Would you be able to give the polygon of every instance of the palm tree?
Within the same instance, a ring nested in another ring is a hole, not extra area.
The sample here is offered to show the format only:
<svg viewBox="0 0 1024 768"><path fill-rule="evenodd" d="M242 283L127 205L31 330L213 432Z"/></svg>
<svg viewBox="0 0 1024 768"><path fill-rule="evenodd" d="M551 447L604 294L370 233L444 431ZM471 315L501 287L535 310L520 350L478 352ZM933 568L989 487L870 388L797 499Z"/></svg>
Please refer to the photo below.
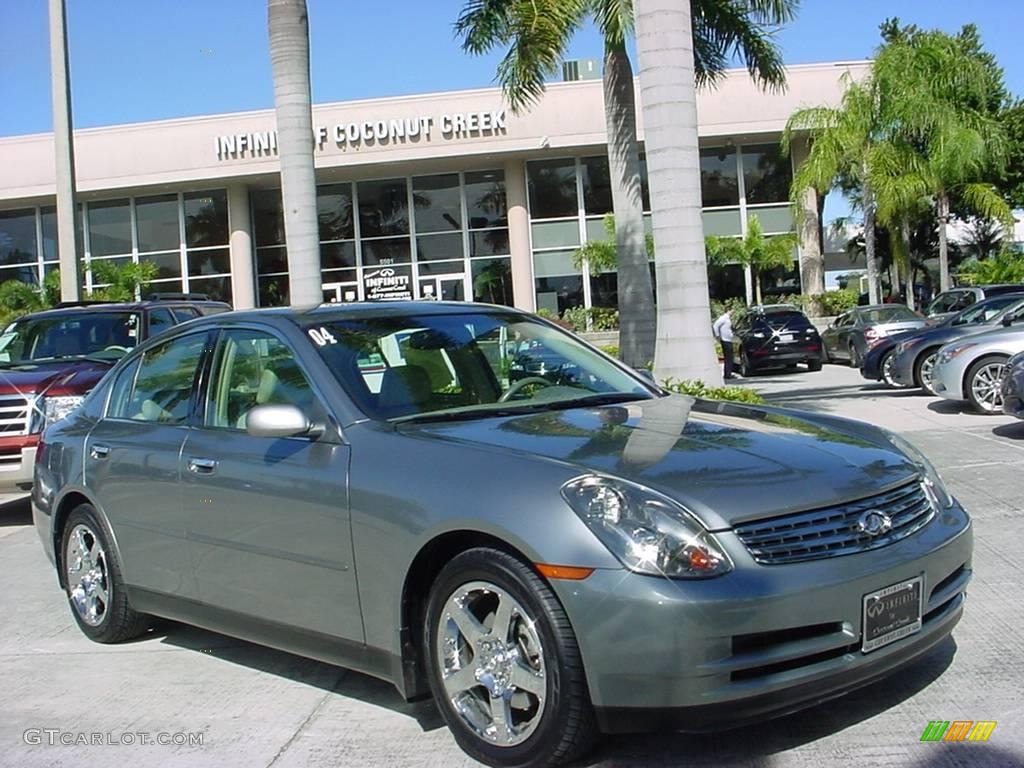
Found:
<svg viewBox="0 0 1024 768"><path fill-rule="evenodd" d="M574 34L588 18L595 21L605 40L604 73L605 108L617 249L622 360L637 367L648 364L654 357L656 318L643 227L639 150L636 136L634 78L625 43L633 28L633 0L469 0L455 26L465 51L479 55L503 46L509 47L496 72L513 112L523 110L543 95L545 79L555 74ZM764 87L783 87L784 72L780 53L771 38L771 28L794 18L797 0L691 0L693 20L691 48L698 83L713 83L728 64L734 52L745 61L752 76Z"/></svg>
<svg viewBox="0 0 1024 768"><path fill-rule="evenodd" d="M308 17L305 0L268 0L268 24L280 162L285 234L288 254L290 304L299 306L319 303L322 299L315 177L313 156L314 146L311 105Z"/></svg>
<svg viewBox="0 0 1024 768"><path fill-rule="evenodd" d="M716 384L722 380L712 339L701 204L693 38L689 8L676 0L639 0L637 15L637 38L655 242L658 295L658 335L654 368L658 379L693 378Z"/></svg>
<svg viewBox="0 0 1024 768"><path fill-rule="evenodd" d="M720 237L706 237L705 243L710 262L721 263L739 263L751 268L755 289L755 304L762 305L762 277L764 273L780 267L791 266L798 238L792 233L766 237L758 216L752 215L748 217L746 236L742 238Z"/></svg>

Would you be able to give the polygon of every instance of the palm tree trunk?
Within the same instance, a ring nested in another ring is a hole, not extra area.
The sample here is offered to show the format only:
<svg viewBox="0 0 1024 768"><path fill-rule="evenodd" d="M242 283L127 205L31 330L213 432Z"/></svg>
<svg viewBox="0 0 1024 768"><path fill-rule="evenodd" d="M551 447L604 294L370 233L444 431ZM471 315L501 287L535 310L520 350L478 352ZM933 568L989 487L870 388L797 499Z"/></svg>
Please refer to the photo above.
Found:
<svg viewBox="0 0 1024 768"><path fill-rule="evenodd" d="M949 290L951 286L948 251L947 228L950 216L950 203L948 195L941 192L937 197L939 262L940 282L940 291Z"/></svg>
<svg viewBox="0 0 1024 768"><path fill-rule="evenodd" d="M755 303L758 305L763 305L761 278L760 270L756 268L752 268L752 279L754 284L755 294Z"/></svg>
<svg viewBox="0 0 1024 768"><path fill-rule="evenodd" d="M657 276L657 339L654 368L657 378L698 379L714 385L721 381L711 330L707 269L702 220L692 28L690 5L673 0L636 0L636 38L640 67L641 92L653 217Z"/></svg>
<svg viewBox="0 0 1024 768"><path fill-rule="evenodd" d="M820 296L824 291L824 260L822 242L820 208L818 202L820 195L813 187L809 187L800 195L799 236L799 249L802 292L809 296ZM821 314L817 300L808 304L808 310L813 315Z"/></svg>
<svg viewBox="0 0 1024 768"><path fill-rule="evenodd" d="M875 203L873 191L869 183L865 180L863 184L864 230L866 265L869 293L869 304L880 304L880 290L878 268L875 249Z"/></svg>
<svg viewBox="0 0 1024 768"><path fill-rule="evenodd" d="M308 18L305 0L268 0L268 24L280 162L285 232L289 270L289 303L298 306L318 304L322 301L318 225L313 151L314 147L311 106Z"/></svg>
<svg viewBox="0 0 1024 768"><path fill-rule="evenodd" d="M633 72L624 43L618 45L606 44L604 70L604 96L613 210L616 227L618 304L620 317L620 354L623 362L636 368L648 366L654 359L656 330L656 319L653 290L644 233L639 154L636 130L635 98Z"/></svg>
<svg viewBox="0 0 1024 768"><path fill-rule="evenodd" d="M911 250L911 231L909 219L903 219L900 224L900 233L906 277L906 300L907 306L911 309L915 309L914 283L913 280L913 260Z"/></svg>

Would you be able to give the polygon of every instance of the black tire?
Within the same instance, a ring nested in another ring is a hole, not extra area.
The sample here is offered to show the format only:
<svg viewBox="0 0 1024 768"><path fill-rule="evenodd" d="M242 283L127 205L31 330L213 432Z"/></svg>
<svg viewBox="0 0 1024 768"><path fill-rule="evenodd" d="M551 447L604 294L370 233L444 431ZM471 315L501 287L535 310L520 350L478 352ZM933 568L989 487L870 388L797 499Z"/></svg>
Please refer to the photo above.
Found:
<svg viewBox="0 0 1024 768"><path fill-rule="evenodd" d="M994 390L992 401L984 401L980 399L975 391L976 378L984 372L990 376L995 368L1004 369L1008 358L1002 355L989 355L979 359L970 366L964 380L964 389L968 400L975 411L982 414L993 415L1002 414L1002 399L1001 390L997 383Z"/></svg>
<svg viewBox="0 0 1024 768"><path fill-rule="evenodd" d="M505 768L526 768L530 766L557 766L580 757L592 748L599 735L584 672L582 659L574 633L564 610L551 589L530 567L505 552L489 548L475 548L459 554L445 566L432 586L427 607L423 641L429 682L434 699L457 743L468 755L485 764ZM445 690L441 672L443 661L438 658L437 643L441 615L450 597L458 590L472 582L485 582L505 591L523 607L540 639L546 673L544 709L532 734L521 743L510 746L496 746L475 733L455 709Z"/></svg>
<svg viewBox="0 0 1024 768"><path fill-rule="evenodd" d="M72 614L83 633L93 641L106 644L118 643L144 633L149 625L149 617L134 610L129 603L120 565L111 544L111 536L90 504L81 504L74 509L66 520L61 537L61 547L59 555L59 566L63 569L66 594ZM74 587L69 574L68 551L71 534L81 526L88 530L88 534L102 550L102 558L97 557L97 562L101 562L109 600L105 602L98 623L91 624L82 617L72 595Z"/></svg>
<svg viewBox="0 0 1024 768"><path fill-rule="evenodd" d="M823 360L809 360L807 363L809 373L810 372L817 372L822 370Z"/></svg>
<svg viewBox="0 0 1024 768"><path fill-rule="evenodd" d="M755 375L756 371L755 367L751 363L745 349L742 349L740 355L740 364L739 368L741 376L745 378L751 377Z"/></svg>
<svg viewBox="0 0 1024 768"><path fill-rule="evenodd" d="M850 367L856 368L860 368L861 362L861 358L856 346L853 342L848 343L849 363Z"/></svg>
<svg viewBox="0 0 1024 768"><path fill-rule="evenodd" d="M915 384L926 392L932 395L936 394L930 383L926 383L922 373L925 367L926 362L930 359L934 365L934 359L937 355L940 347L934 347L925 350L918 355L914 364L913 374Z"/></svg>

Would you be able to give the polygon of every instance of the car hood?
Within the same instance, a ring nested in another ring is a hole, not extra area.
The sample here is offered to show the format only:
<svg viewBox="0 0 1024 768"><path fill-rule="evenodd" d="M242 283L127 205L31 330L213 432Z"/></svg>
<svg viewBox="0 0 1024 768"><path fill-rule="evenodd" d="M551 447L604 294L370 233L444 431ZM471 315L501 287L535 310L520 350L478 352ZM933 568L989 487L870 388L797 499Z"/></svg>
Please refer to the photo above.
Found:
<svg viewBox="0 0 1024 768"><path fill-rule="evenodd" d="M710 530L721 530L739 523L858 499L908 480L919 472L915 465L888 442L883 432L866 424L772 408L748 407L676 395L620 405L573 409L445 423L403 424L402 431L445 441L494 447L572 464L582 471L606 474L639 483L673 497L696 514Z"/></svg>
<svg viewBox="0 0 1024 768"><path fill-rule="evenodd" d="M30 362L10 367L4 363L0 363L0 394L43 394L58 395L85 394L110 370L111 364L86 360L58 360L41 363Z"/></svg>
<svg viewBox="0 0 1024 768"><path fill-rule="evenodd" d="M976 325L962 325L960 326L943 326L924 329L918 333L907 335L908 339L918 340L923 343L932 344L943 344L969 335L982 333L992 330L992 326Z"/></svg>

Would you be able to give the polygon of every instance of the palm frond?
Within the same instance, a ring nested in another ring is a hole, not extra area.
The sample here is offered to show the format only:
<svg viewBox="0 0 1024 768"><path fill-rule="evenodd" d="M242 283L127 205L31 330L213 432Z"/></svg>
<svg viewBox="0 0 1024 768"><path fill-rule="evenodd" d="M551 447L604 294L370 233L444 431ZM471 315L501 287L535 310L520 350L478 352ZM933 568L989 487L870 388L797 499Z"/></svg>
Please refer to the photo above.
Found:
<svg viewBox="0 0 1024 768"><path fill-rule="evenodd" d="M592 0L592 14L603 37L606 46L616 46L624 44L627 38L631 36L634 28L634 7L633 0Z"/></svg>
<svg viewBox="0 0 1024 768"><path fill-rule="evenodd" d="M739 3L734 0L691 0L696 78L699 85L713 84L727 66L731 57L736 56L744 62L752 78L765 90L782 90L785 86L785 71L781 52L775 40L775 33L778 27L794 18L800 0L745 0Z"/></svg>
<svg viewBox="0 0 1024 768"><path fill-rule="evenodd" d="M963 186L960 191L965 204L975 213L982 217L995 220L1008 227L1012 227L1014 220L1013 213L1006 201L993 185L982 183L971 183Z"/></svg>

